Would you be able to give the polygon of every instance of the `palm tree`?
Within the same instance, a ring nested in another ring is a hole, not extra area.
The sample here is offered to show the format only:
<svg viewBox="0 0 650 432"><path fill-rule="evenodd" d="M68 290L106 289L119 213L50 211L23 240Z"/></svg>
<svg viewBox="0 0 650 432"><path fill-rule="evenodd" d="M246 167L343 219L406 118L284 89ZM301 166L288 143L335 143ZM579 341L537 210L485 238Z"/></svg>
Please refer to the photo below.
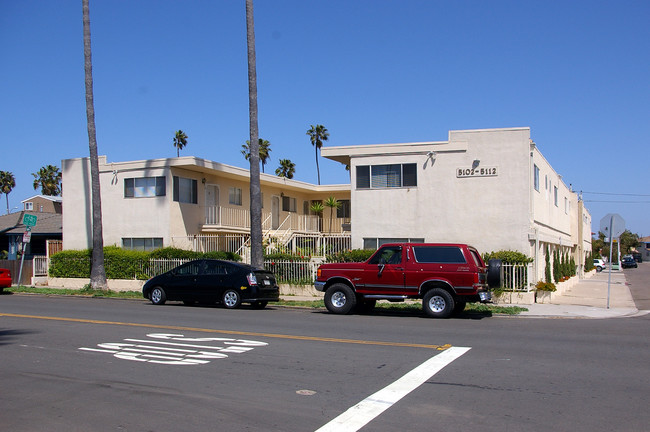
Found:
<svg viewBox="0 0 650 432"><path fill-rule="evenodd" d="M256 267L263 267L262 231L261 214L261 194L259 164L260 166L259 147L258 116L256 68L255 41L253 7L253 0L246 0L247 57L248 61L249 107L249 126L250 138L249 143L250 149L250 208L251 230L251 264Z"/></svg>
<svg viewBox="0 0 650 432"><path fill-rule="evenodd" d="M61 192L61 188L60 186L62 178L62 173L60 172L58 167L51 165L43 166L37 173L31 173L34 177L33 187L36 191L40 186L42 195L53 196L58 196Z"/></svg>
<svg viewBox="0 0 650 432"><path fill-rule="evenodd" d="M174 146L177 150L177 157L181 156L180 155L180 150L181 150L187 145L187 141L188 137L182 130L177 130L175 134L173 141Z"/></svg>
<svg viewBox="0 0 650 432"><path fill-rule="evenodd" d="M310 137L311 144L315 147L316 155L316 162L318 178L318 183L320 186L320 176L318 160L319 151L323 145L323 141L327 141L329 137L328 129L321 125L309 125L312 127L306 132Z"/></svg>
<svg viewBox="0 0 650 432"><path fill-rule="evenodd" d="M288 159L280 159L280 165L275 172L277 176L292 179L295 172L295 164Z"/></svg>
<svg viewBox="0 0 650 432"><path fill-rule="evenodd" d="M93 89L90 21L89 0L82 0L83 14L84 65L85 75L85 89L87 124L89 141L92 205L92 221L93 243L90 280L91 289L108 290L104 262L101 202L98 153L96 136Z"/></svg>
<svg viewBox="0 0 650 432"><path fill-rule="evenodd" d="M262 168L262 172L264 172L264 167L270 157L269 154L271 152L270 145L270 141L259 138L258 143L259 141L259 157L261 164ZM246 160L250 160L250 148L249 146L250 142L248 139L244 145L243 143L241 152L244 156Z"/></svg>
<svg viewBox="0 0 650 432"><path fill-rule="evenodd" d="M341 204L334 196L330 196L325 200L324 205L325 207L329 207L330 209L329 234L332 230L333 211L336 207L337 210L341 205Z"/></svg>
<svg viewBox="0 0 650 432"><path fill-rule="evenodd" d="M315 214L319 216L318 220L319 224L318 228L320 232L322 220L322 214L324 210L323 202L319 201L313 201L310 207L310 211Z"/></svg>
<svg viewBox="0 0 650 432"><path fill-rule="evenodd" d="M10 214L8 199L8 195L12 190L15 186L15 179L12 173L7 171L0 171L0 194L4 193L6 197L7 209L7 214Z"/></svg>

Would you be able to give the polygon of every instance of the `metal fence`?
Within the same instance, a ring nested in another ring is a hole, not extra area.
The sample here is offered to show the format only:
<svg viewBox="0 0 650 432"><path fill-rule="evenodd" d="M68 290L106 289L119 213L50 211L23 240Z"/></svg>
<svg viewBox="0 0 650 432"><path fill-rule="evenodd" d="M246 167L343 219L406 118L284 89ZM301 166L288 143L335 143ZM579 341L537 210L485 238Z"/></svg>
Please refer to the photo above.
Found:
<svg viewBox="0 0 650 432"><path fill-rule="evenodd" d="M524 264L507 264L502 264L501 285L502 288L507 291L526 292L531 291L532 285L533 266L532 263Z"/></svg>
<svg viewBox="0 0 650 432"><path fill-rule="evenodd" d="M264 264L265 269L272 271L275 275L277 283L296 285L312 285L316 276L316 271L321 262L305 261L265 261Z"/></svg>

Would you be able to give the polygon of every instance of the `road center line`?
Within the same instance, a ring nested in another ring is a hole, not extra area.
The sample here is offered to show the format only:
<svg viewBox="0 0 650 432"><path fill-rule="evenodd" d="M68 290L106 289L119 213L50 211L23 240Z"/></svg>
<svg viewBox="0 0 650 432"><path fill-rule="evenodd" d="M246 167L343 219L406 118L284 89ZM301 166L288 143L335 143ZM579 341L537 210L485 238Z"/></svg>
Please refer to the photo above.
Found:
<svg viewBox="0 0 650 432"><path fill-rule="evenodd" d="M359 430L409 393L414 390L450 363L471 349L467 347L452 347L434 356L386 387L363 400L320 428L315 432L354 432Z"/></svg>
<svg viewBox="0 0 650 432"><path fill-rule="evenodd" d="M323 342L342 343L368 345L398 347L404 347L432 349L442 351L449 349L452 346L448 344L442 345L414 344L410 343L390 342L346 339L330 338L307 336L279 334L251 332L228 330L197 328L177 326L135 323L106 321L74 318L42 316L4 313L0 313L0 317L26 318L80 323L127 326L185 331L187 331L222 334L251 336L281 339Z"/></svg>

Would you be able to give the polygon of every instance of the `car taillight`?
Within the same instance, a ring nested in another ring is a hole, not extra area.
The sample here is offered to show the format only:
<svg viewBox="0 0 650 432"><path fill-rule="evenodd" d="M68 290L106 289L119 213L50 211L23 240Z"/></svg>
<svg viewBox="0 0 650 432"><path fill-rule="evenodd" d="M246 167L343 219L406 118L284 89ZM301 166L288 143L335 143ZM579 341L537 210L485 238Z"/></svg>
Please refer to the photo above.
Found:
<svg viewBox="0 0 650 432"><path fill-rule="evenodd" d="M321 271L320 266L317 270L317 278L320 278L321 276Z"/></svg>
<svg viewBox="0 0 650 432"><path fill-rule="evenodd" d="M253 273L249 273L247 276L247 280L249 285L254 286L252 285L257 285L257 279L255 274Z"/></svg>

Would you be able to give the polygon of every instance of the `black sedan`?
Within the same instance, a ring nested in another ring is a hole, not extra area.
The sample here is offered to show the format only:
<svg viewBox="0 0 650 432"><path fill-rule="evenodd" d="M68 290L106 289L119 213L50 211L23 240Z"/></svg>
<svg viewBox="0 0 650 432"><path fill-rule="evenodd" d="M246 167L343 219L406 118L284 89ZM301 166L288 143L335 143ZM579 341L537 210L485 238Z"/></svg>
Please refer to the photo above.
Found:
<svg viewBox="0 0 650 432"><path fill-rule="evenodd" d="M638 265L636 261L633 257L623 257L621 263L622 268L636 268L639 266Z"/></svg>
<svg viewBox="0 0 650 432"><path fill-rule="evenodd" d="M262 309L271 301L279 301L279 288L273 273L264 269L260 269L244 264L227 261L206 259L192 261L181 265L167 272L149 279L143 286L143 297L150 299L153 304L162 305L168 300L177 300L189 305L197 302L207 304L220 303L225 307L231 309L239 307L242 302L251 304L253 308Z"/></svg>

